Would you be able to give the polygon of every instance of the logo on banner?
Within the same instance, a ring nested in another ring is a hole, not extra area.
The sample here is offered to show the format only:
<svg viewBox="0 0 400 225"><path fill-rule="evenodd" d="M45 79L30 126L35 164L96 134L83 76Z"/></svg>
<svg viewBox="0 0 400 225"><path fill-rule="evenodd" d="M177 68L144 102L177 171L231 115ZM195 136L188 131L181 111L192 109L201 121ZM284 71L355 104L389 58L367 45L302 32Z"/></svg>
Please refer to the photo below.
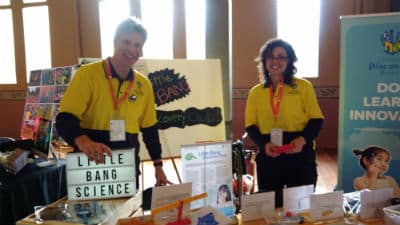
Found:
<svg viewBox="0 0 400 225"><path fill-rule="evenodd" d="M179 77L179 73L175 74L173 69L164 69L162 70L156 71L148 74L148 77L150 80L154 89L155 99L157 106L163 105L178 99L183 98L188 95L191 91L186 79L185 76Z"/></svg>
<svg viewBox="0 0 400 225"><path fill-rule="evenodd" d="M392 29L388 29L390 30L386 30L382 35L382 38L384 50L386 52L393 55L399 52L400 50L400 32L396 32L396 35L394 35L394 31Z"/></svg>
<svg viewBox="0 0 400 225"><path fill-rule="evenodd" d="M208 107L203 109L199 109L191 107L184 111L180 110L169 111L157 110L158 126L159 129L167 129L171 127L183 128L187 126L191 126L195 125L202 124L210 126L216 126L222 122L222 111L220 107L212 107L214 108Z"/></svg>

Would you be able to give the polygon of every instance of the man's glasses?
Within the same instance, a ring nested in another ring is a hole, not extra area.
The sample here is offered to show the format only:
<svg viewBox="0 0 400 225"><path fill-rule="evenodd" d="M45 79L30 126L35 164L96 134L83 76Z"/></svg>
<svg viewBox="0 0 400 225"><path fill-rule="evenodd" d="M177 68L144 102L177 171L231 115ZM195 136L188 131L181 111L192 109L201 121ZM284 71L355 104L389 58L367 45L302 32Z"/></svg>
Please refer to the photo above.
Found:
<svg viewBox="0 0 400 225"><path fill-rule="evenodd" d="M274 61L272 60L277 60L279 62L285 62L289 59L288 58L287 56L280 56L274 57L273 55L269 55L268 57L267 55L267 60Z"/></svg>

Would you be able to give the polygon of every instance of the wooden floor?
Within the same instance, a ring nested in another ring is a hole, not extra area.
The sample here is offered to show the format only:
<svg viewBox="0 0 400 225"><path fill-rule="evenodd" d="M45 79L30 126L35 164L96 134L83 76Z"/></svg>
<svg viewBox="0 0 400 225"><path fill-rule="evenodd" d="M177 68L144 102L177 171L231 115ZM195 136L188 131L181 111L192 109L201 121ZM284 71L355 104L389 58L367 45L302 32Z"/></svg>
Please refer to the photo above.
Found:
<svg viewBox="0 0 400 225"><path fill-rule="evenodd" d="M326 151L322 150L317 150L317 160L318 178L316 190L316 193L324 193L333 191L336 185L337 181L337 152L333 150ZM175 184L179 184L181 180L181 162L180 158L175 158L171 159L167 159L163 160L164 166L164 170L167 175L168 179ZM155 173L153 165L151 161L144 161L141 166L142 175L140 178L140 186L142 190L143 190L149 187L153 187L155 183Z"/></svg>
<svg viewBox="0 0 400 225"><path fill-rule="evenodd" d="M324 193L333 191L335 189L337 182L338 166L338 162L337 151L331 150L323 151L325 150L319 150L321 151L317 151L317 160L318 178L317 182L316 193Z"/></svg>

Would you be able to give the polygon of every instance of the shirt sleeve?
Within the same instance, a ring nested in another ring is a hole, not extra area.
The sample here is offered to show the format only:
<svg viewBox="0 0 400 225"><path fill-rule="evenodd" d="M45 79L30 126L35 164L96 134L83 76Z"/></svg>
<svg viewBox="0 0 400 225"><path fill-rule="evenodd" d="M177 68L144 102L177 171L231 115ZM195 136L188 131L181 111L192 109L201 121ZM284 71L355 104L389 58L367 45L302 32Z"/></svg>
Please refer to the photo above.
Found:
<svg viewBox="0 0 400 225"><path fill-rule="evenodd" d="M308 143L312 143L313 141L318 135L322 127L324 118L319 105L317 99L312 83L308 81L306 81L305 94L304 98L305 98L306 113L309 119L304 129L303 130L302 135L305 139L307 144Z"/></svg>
<svg viewBox="0 0 400 225"><path fill-rule="evenodd" d="M157 124L153 126L141 129L141 131L143 135L143 140L145 144L149 154L152 160L161 159L161 145L159 137L158 128Z"/></svg>
<svg viewBox="0 0 400 225"><path fill-rule="evenodd" d="M317 99L313 86L311 83L312 82L307 81L307 84L305 88L305 95L304 97L305 99L306 113L310 119L321 118L323 119L324 118L319 105Z"/></svg>
<svg viewBox="0 0 400 225"><path fill-rule="evenodd" d="M322 118L320 119L310 119L307 124L305 128L302 133L302 135L306 141L306 143L312 143L313 141L318 135L322 127L323 123L323 119Z"/></svg>
<svg viewBox="0 0 400 225"><path fill-rule="evenodd" d="M82 115L86 110L90 100L90 93L92 89L91 86L90 77L89 71L84 67L80 67L75 73L68 87L61 100L60 105L60 113L65 112L69 113L73 115L80 121L82 120Z"/></svg>
<svg viewBox="0 0 400 225"><path fill-rule="evenodd" d="M245 112L245 127L248 127L253 125L257 125L257 117L256 112L257 114L256 105L256 101L254 89L251 89L248 95L246 103Z"/></svg>
<svg viewBox="0 0 400 225"><path fill-rule="evenodd" d="M146 92L147 96L147 101L144 108L143 114L140 121L140 129L145 128L153 126L156 124L157 124L157 119L155 103L153 88L152 87L150 81L148 81L147 86L147 90Z"/></svg>
<svg viewBox="0 0 400 225"><path fill-rule="evenodd" d="M74 140L78 136L85 134L85 133L80 126L80 122L82 119L82 115L86 108L89 101L90 92L90 88L89 75L86 68L81 66L75 73L68 87L61 100L60 105L60 111L56 118L56 128L61 137L71 145L75 146Z"/></svg>
<svg viewBox="0 0 400 225"><path fill-rule="evenodd" d="M262 135L257 125L258 125L257 116L257 110L256 95L254 89L251 89L248 96L246 104L245 113L245 125L246 131L255 144L261 148L263 148L267 142L266 138Z"/></svg>
<svg viewBox="0 0 400 225"><path fill-rule="evenodd" d="M76 146L74 142L75 138L81 135L85 134L85 132L81 129L80 124L80 120L72 114L64 112L57 114L56 121L56 127L57 131L62 138L69 144L72 146Z"/></svg>

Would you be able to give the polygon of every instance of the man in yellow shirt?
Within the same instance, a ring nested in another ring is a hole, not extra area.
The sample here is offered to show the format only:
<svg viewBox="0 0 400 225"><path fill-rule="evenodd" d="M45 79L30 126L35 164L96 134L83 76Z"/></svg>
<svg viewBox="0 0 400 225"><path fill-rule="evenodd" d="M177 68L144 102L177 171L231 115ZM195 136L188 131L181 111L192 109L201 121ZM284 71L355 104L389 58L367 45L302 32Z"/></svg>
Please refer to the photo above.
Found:
<svg viewBox="0 0 400 225"><path fill-rule="evenodd" d="M150 82L147 77L132 69L132 65L141 57L143 48L147 35L145 28L136 19L128 18L119 24L114 37L114 55L104 60L81 66L74 75L60 103L60 112L56 119L56 127L60 135L77 150L84 152L89 158L97 163L104 162L104 154L111 155L111 149L135 148L137 177L139 173L139 150L138 133L142 131L144 142L154 163L156 174L156 185L165 185L169 183L162 168L161 151L161 146L158 133L156 111L153 90Z"/></svg>

